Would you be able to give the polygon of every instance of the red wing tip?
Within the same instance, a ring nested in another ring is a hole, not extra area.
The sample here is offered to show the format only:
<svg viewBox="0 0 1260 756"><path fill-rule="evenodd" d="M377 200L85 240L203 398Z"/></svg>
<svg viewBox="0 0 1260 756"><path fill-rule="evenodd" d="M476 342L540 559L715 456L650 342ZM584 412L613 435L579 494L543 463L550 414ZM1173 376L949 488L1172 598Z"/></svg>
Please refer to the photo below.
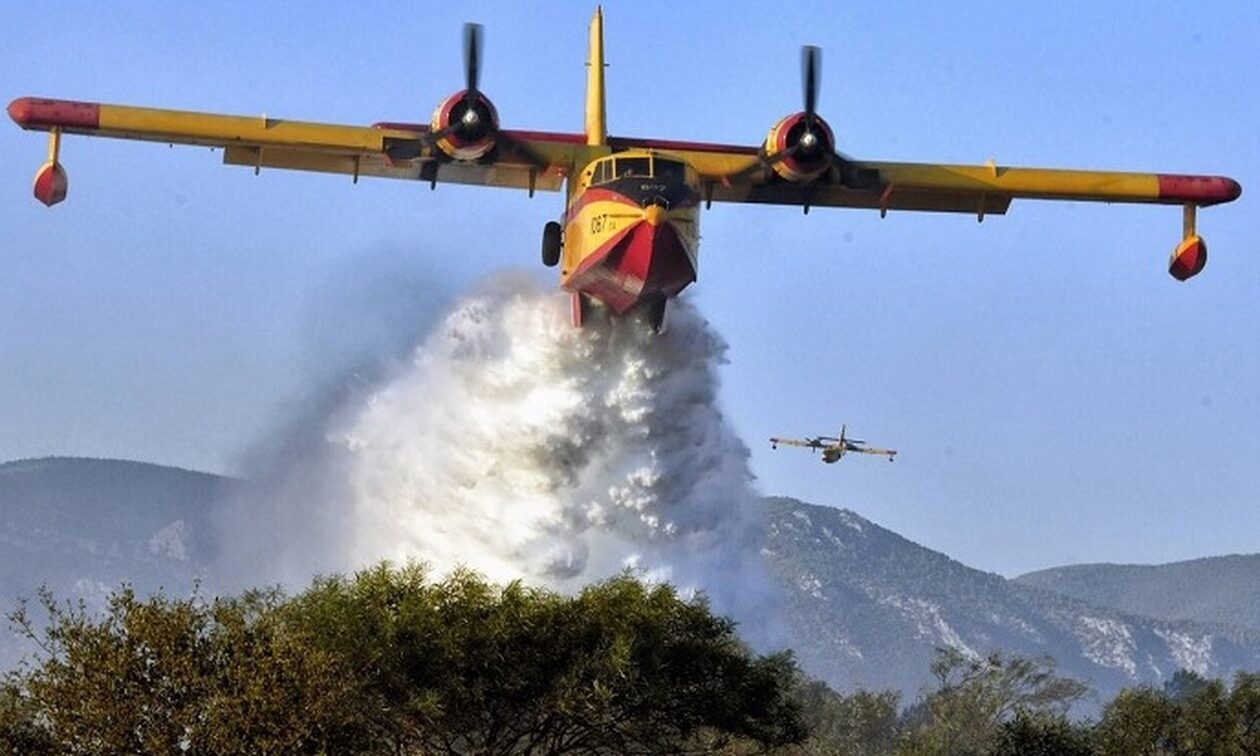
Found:
<svg viewBox="0 0 1260 756"><path fill-rule="evenodd" d="M1183 201L1203 205L1209 205L1233 201L1239 198L1242 190L1240 183L1231 178L1219 176L1159 175L1159 198L1163 200Z"/></svg>
<svg viewBox="0 0 1260 756"><path fill-rule="evenodd" d="M25 97L13 100L9 105L7 111L11 119L23 129L48 129L54 127L95 130L99 127L100 113L100 104L94 103Z"/></svg>
<svg viewBox="0 0 1260 756"><path fill-rule="evenodd" d="M10 118L18 125L26 129L30 116L30 108L33 98L25 97L14 99L8 106L7 111Z"/></svg>

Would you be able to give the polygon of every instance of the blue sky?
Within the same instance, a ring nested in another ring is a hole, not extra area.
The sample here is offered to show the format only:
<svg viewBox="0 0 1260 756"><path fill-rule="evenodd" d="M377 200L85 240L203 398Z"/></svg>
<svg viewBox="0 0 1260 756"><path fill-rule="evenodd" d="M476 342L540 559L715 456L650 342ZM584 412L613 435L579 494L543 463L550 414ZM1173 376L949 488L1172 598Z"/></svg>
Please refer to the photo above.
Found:
<svg viewBox="0 0 1260 756"><path fill-rule="evenodd" d="M1212 255L1202 276L1179 285L1164 270L1182 222L1178 208L1017 202L1001 217L945 216L721 206L703 215L700 280L688 293L731 344L722 393L727 413L750 446L762 490L846 507L971 565L1008 574L1073 561L1156 562L1260 549L1260 251L1257 69L1260 7L1252 3L816 3L814 19L756 3L605 3L611 133L754 144L779 117L800 108L799 45L824 47L821 106L845 153L861 158L1227 174L1244 184L1243 199L1199 216ZM62 149L72 188L67 203L47 211L28 194L46 142L5 122L0 143L0 459L57 454L125 457L230 473L256 438L300 408L302 392L330 366L380 340L392 322L450 297L496 269L535 266L540 225L561 212L559 196L419 185L226 168L207 150L73 138ZM460 24L469 19L486 24L483 86L509 128L580 130L588 5L350 3L82 4L7 7L0 26L0 100L32 95L349 123L426 119L441 98L460 87ZM768 449L768 435L833 433L843 421L855 435L902 450L896 465L864 457L826 468L809 455Z"/></svg>

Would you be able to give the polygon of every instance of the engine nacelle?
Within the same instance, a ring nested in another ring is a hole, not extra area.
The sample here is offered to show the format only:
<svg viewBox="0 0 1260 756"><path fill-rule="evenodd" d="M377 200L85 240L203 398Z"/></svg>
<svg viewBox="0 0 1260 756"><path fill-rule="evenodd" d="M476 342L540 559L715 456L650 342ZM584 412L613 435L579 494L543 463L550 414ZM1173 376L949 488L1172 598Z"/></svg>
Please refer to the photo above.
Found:
<svg viewBox="0 0 1260 756"><path fill-rule="evenodd" d="M801 182L814 180L824 173L831 164L835 144L833 134L828 124L815 114L812 128L807 139L806 112L800 112L781 119L771 129L764 145L764 151L774 172L783 179L792 182Z"/></svg>
<svg viewBox="0 0 1260 756"><path fill-rule="evenodd" d="M443 134L436 142L439 149L449 157L456 160L474 161L483 157L495 146L494 136L498 129L498 116L493 104L481 93L477 91L470 109L465 90L451 95L439 104L433 115L430 125L433 133Z"/></svg>

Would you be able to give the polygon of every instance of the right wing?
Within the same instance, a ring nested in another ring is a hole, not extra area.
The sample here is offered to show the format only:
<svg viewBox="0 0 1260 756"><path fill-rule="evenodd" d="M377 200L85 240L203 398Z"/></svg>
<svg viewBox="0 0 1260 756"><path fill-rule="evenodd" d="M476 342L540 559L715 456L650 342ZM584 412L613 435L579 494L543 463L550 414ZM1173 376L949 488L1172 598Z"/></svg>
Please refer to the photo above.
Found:
<svg viewBox="0 0 1260 756"><path fill-rule="evenodd" d="M817 449L821 446L818 442L810 440L775 438L771 437L769 442L774 446L782 445Z"/></svg>
<svg viewBox="0 0 1260 756"><path fill-rule="evenodd" d="M381 123L370 126L342 125L259 117L226 115L25 97L13 101L7 109L10 116L22 129L223 148L225 164L346 174L354 177L369 176L467 184L558 191L577 159L585 153L583 135L503 130L504 139L487 157L478 161L452 161L432 144L427 125Z"/></svg>

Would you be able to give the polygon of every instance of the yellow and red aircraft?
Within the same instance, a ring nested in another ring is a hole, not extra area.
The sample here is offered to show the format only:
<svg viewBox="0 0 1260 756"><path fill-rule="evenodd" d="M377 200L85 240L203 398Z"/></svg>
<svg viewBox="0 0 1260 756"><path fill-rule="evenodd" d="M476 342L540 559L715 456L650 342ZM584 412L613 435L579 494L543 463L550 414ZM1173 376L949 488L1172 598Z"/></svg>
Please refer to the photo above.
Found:
<svg viewBox="0 0 1260 756"><path fill-rule="evenodd" d="M478 88L481 48L480 26L465 26L465 88L441 101L428 125L397 123L351 126L24 97L10 103L8 113L22 129L50 131L48 159L35 174L34 196L50 206L66 198L67 176L58 158L62 134L79 134L223 148L226 164L323 172L369 176L505 187L566 192L563 223L550 222L544 227L542 257L547 266L561 265L561 287L572 294L574 322L579 326L592 298L619 314L645 307L659 330L667 301L696 279L699 208L715 201L833 207L970 213L978 217L1004 213L1014 198L1172 204L1184 206L1182 239L1170 257L1169 272L1182 281L1199 273L1206 263L1206 245L1195 229L1196 208L1236 200L1242 189L1227 177L1062 170L985 165L944 165L854 160L838 152L832 130L816 111L821 54L816 47L803 49L804 109L777 120L760 146L738 146L609 136L606 129L602 13L597 7L590 26L584 133L573 134L502 129L494 105Z"/></svg>
<svg viewBox="0 0 1260 756"><path fill-rule="evenodd" d="M839 437L832 437L822 436L804 439L777 438L773 437L769 439L772 449L776 449L781 445L821 450L822 454L822 461L829 464L837 462L845 455L849 453L857 453L886 456L890 462L894 461L897 450L866 446L862 440L846 438L846 428L843 424Z"/></svg>

